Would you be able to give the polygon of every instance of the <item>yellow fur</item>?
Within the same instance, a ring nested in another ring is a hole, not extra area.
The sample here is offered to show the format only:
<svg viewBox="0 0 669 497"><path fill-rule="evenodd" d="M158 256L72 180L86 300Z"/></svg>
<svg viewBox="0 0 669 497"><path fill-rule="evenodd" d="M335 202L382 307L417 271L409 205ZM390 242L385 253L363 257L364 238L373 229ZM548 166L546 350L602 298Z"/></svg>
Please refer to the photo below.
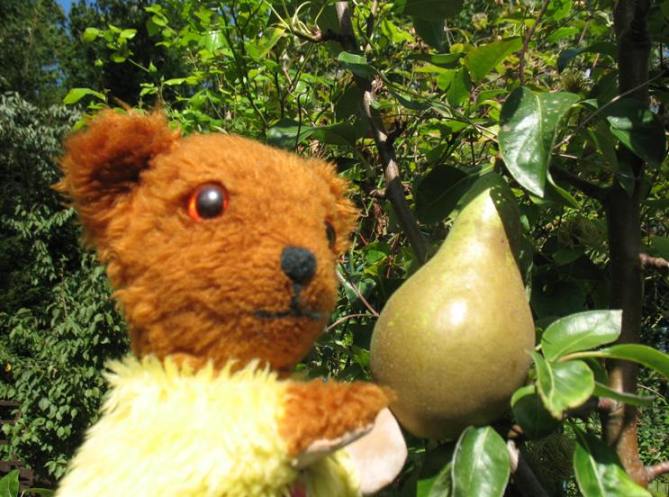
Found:
<svg viewBox="0 0 669 497"><path fill-rule="evenodd" d="M103 408L102 419L88 431L87 439L76 455L69 473L62 481L55 497L281 497L289 495L291 485L299 478L309 491L309 497L358 497L357 484L347 466L346 455L342 452L326 457L305 470L297 470L278 431L277 421L282 414L285 387L276 374L253 363L233 373L229 366L217 373L209 366L194 373L169 361L163 363L150 355L140 361L132 357L111 364L109 378L112 388Z"/></svg>

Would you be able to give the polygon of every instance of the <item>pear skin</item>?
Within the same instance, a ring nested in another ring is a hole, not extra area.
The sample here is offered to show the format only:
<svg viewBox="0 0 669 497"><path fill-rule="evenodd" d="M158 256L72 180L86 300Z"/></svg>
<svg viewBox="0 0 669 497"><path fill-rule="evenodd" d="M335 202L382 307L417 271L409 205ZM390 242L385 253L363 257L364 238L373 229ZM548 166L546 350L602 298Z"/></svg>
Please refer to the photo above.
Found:
<svg viewBox="0 0 669 497"><path fill-rule="evenodd" d="M511 395L526 379L535 340L534 324L514 252L520 239L517 208L504 181L496 175L488 175L475 184L444 243L430 261L409 278L389 299L375 326L371 344L371 367L373 375L380 384L391 387L397 393L397 400L390 408L403 426L416 436L438 439L454 439L468 425L485 425L507 412Z"/></svg>

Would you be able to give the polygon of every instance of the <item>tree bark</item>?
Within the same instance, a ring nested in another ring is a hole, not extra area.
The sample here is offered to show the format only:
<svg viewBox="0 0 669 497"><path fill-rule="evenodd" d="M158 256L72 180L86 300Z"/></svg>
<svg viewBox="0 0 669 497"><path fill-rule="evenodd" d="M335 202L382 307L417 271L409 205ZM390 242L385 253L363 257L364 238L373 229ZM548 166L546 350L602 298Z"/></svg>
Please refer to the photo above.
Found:
<svg viewBox="0 0 669 497"><path fill-rule="evenodd" d="M605 200L611 261L611 308L622 308L623 314L620 343L635 343L640 341L640 331L642 300L642 273L640 261L641 240L640 207L644 162L627 149L621 146L618 153L620 162L629 165L635 176L635 190L630 194L616 183L608 192ZM650 0L619 0L614 10L614 23L618 48L619 90L621 94L637 87L630 95L648 105L648 86L642 84L648 80L648 67L650 51L650 43L646 23ZM644 486L648 485L648 476L640 459L637 440L637 411L633 406L617 403L612 410L603 416L603 426L605 438L608 444L614 447L625 469L636 482ZM636 393L638 367L632 362L612 361L608 364L609 374L609 387L620 392Z"/></svg>

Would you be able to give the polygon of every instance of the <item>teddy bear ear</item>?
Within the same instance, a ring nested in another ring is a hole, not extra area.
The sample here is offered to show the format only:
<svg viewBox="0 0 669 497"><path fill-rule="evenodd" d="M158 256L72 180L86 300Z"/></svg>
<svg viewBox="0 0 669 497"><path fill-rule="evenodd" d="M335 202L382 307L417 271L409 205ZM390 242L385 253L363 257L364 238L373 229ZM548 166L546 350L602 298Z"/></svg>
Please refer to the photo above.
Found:
<svg viewBox="0 0 669 497"><path fill-rule="evenodd" d="M352 201L347 196L350 189L349 182L337 174L335 166L331 164L317 160L312 159L311 162L314 169L321 178L326 182L335 198L336 206L336 210L335 217L328 221L332 223L336 233L336 243L335 250L338 254L343 252L350 246L350 235L355 227L359 212Z"/></svg>
<svg viewBox="0 0 669 497"><path fill-rule="evenodd" d="M155 156L168 150L179 138L179 132L170 129L163 113L143 114L135 110L123 113L109 109L101 112L92 119L84 130L74 133L65 141L65 154L60 163L64 177L54 188L69 197L80 216L89 241L96 241L103 235L109 220L119 213L129 195L137 185L141 172L148 167Z"/></svg>

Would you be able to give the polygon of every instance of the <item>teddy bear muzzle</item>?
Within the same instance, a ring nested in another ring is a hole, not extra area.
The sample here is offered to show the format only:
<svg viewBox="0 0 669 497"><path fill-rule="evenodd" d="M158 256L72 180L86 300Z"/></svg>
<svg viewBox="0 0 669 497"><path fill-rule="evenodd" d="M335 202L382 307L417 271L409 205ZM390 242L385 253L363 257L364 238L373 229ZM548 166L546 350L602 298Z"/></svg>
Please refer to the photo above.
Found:
<svg viewBox="0 0 669 497"><path fill-rule="evenodd" d="M317 321L321 320L323 316L321 312L315 311L304 307L300 300L300 296L303 289L315 275L317 266L317 260L313 253L309 250L302 247L288 246L283 249L280 259L280 266L282 271L292 282L292 291L290 305L287 310L275 312L269 311L262 309L255 312L256 317L263 319L274 319L288 317L302 317Z"/></svg>

